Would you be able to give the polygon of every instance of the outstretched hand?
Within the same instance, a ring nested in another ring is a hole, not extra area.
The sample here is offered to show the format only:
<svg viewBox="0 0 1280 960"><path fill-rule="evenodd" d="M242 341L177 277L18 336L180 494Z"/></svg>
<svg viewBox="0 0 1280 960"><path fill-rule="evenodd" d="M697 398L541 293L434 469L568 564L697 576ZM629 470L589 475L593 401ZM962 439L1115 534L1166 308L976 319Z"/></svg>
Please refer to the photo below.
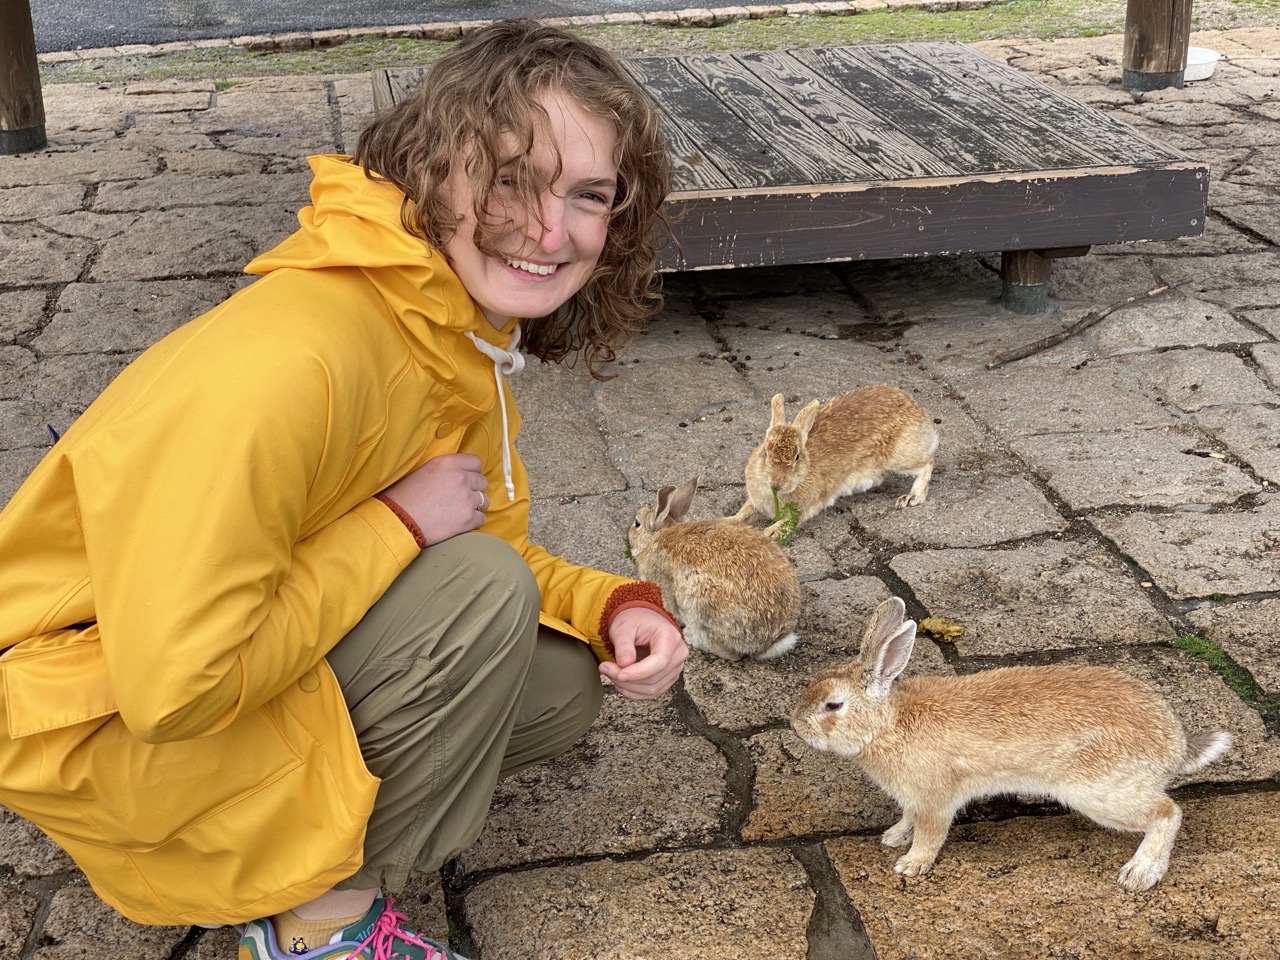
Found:
<svg viewBox="0 0 1280 960"><path fill-rule="evenodd" d="M481 460L473 454L442 454L431 459L388 487L384 492L412 517L424 534L426 544L430 545L478 528L484 521L484 511L490 503L486 490L487 481L481 470Z"/></svg>
<svg viewBox="0 0 1280 960"><path fill-rule="evenodd" d="M625 698L637 700L653 699L669 689L679 676L688 654L687 646L678 629L668 620L653 610L642 607L631 607L618 613L609 625L609 636L614 648L615 661L601 663L599 669Z"/></svg>

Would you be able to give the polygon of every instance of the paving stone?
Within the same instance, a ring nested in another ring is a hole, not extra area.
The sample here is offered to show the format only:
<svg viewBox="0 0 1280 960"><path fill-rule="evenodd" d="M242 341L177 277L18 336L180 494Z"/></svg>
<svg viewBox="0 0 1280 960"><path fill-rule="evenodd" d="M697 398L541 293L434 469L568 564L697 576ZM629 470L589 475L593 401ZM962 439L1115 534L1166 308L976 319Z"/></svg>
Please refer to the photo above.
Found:
<svg viewBox="0 0 1280 960"><path fill-rule="evenodd" d="M966 630L953 644L960 656L1007 656L1021 653L1082 647L1105 648L1163 641L1174 635L1171 628L1120 564L1093 545L1064 540L1022 545L1014 550L931 550L895 556L889 566L902 578L930 614L958 622Z"/></svg>
<svg viewBox="0 0 1280 960"><path fill-rule="evenodd" d="M739 373L726 360L695 358L680 361L632 364L618 370L618 376L595 390L596 401L609 431L613 433L684 420L710 412L712 408L750 398L751 391Z"/></svg>
<svg viewBox="0 0 1280 960"><path fill-rule="evenodd" d="M750 957L802 960L807 956L806 931L814 900L804 870L785 849L754 848L747 850L712 850L656 855L637 861L602 861L498 876L479 885L466 896L467 916L485 960L616 960L659 956L673 960L745 960Z"/></svg>
<svg viewBox="0 0 1280 960"><path fill-rule="evenodd" d="M721 353L719 346L709 330L708 325L687 297L667 297L662 312L648 322L646 326L619 354L620 364L635 363L670 362L684 359L718 357Z"/></svg>
<svg viewBox="0 0 1280 960"><path fill-rule="evenodd" d="M145 282L72 283L65 287L58 299L54 316L33 344L42 356L104 352L120 353L139 352L179 326L222 302L235 288L234 282L222 280L160 280Z"/></svg>
<svg viewBox="0 0 1280 960"><path fill-rule="evenodd" d="M1002 354L1060 332L1070 322L1056 310L1035 316L1024 316L1005 311L993 302L964 301L949 308L913 315L914 323L903 333L903 349L922 356L930 369L953 375L986 374L986 364ZM1039 355L1030 359L1018 362L1015 369L1021 371L1051 362Z"/></svg>
<svg viewBox="0 0 1280 960"><path fill-rule="evenodd" d="M1270 693L1280 693L1280 660L1277 656L1277 643L1275 637L1275 624L1280 621L1280 599L1214 604L1188 613L1187 618L1202 634L1222 647L1231 658L1250 672L1259 685Z"/></svg>
<svg viewBox="0 0 1280 960"><path fill-rule="evenodd" d="M1246 463L1255 474L1274 485L1280 484L1280 449L1276 442L1280 432L1280 412L1269 406L1223 406L1197 412L1195 423L1221 441L1233 456Z"/></svg>
<svg viewBox="0 0 1280 960"><path fill-rule="evenodd" d="M159 162L140 150L116 149L100 146L59 153L34 153L2 158L4 162L0 164L0 187L11 187L71 183L96 183L117 180L141 179L156 174Z"/></svg>
<svg viewBox="0 0 1280 960"><path fill-rule="evenodd" d="M1276 332L1280 330L1280 308L1273 307L1241 311L1242 318L1261 327L1274 337L1280 335ZM1268 380L1274 385L1280 385L1280 378L1274 374L1266 373Z"/></svg>
<svg viewBox="0 0 1280 960"><path fill-rule="evenodd" d="M233 927L226 926L202 932L198 941L191 946L185 956L191 960L226 960L237 955L239 934Z"/></svg>
<svg viewBox="0 0 1280 960"><path fill-rule="evenodd" d="M427 875L418 875L411 878L405 889L396 894L395 907L406 914L409 926L440 943L448 943L450 933L443 888L440 876L438 872Z"/></svg>
<svg viewBox="0 0 1280 960"><path fill-rule="evenodd" d="M989 546L1065 529L1067 522L1037 488L1024 478L976 475L956 472L935 473L925 503L897 510L890 501L873 504L870 500L854 498L849 510L861 528L881 540L910 550L924 546L967 547Z"/></svg>
<svg viewBox="0 0 1280 960"><path fill-rule="evenodd" d="M0 258L5 264L5 282L14 286L67 282L76 279L83 270L93 251L93 245L79 238L60 236L36 224L26 223L0 224Z"/></svg>
<svg viewBox="0 0 1280 960"><path fill-rule="evenodd" d="M1147 571L1167 594L1177 600L1220 594L1235 596L1280 590L1280 502L1265 502L1252 510L1205 514L1191 513L1143 513L1091 517L1090 522Z"/></svg>
<svg viewBox="0 0 1280 960"><path fill-rule="evenodd" d="M1229 254L1204 260L1193 258L1183 262L1181 272L1190 279L1192 291L1206 300L1219 303L1234 309L1251 307L1280 306L1280 252L1269 251L1255 254Z"/></svg>
<svg viewBox="0 0 1280 960"><path fill-rule="evenodd" d="M47 217L38 222L41 226L55 233L98 241L123 234L131 230L141 217L142 213L104 215L86 211L77 211L72 213Z"/></svg>
<svg viewBox="0 0 1280 960"><path fill-rule="evenodd" d="M627 530L634 520L636 503L620 493L602 497L580 498L572 495L553 498L537 498L532 501L529 520L530 540L574 563L590 566L620 575L634 577L636 573L633 563L625 555Z"/></svg>
<svg viewBox="0 0 1280 960"><path fill-rule="evenodd" d="M1265 379L1274 387L1280 387L1280 344L1266 343L1255 347L1251 353L1252 358L1258 365Z"/></svg>
<svg viewBox="0 0 1280 960"><path fill-rule="evenodd" d="M292 206L281 205L256 207L200 207L142 214L128 233L105 240L90 275L94 281L159 279L170 277L199 276L238 271L252 258L276 244L296 228L297 223Z"/></svg>
<svg viewBox="0 0 1280 960"><path fill-rule="evenodd" d="M897 806L848 758L812 749L788 729L767 731L752 737L746 744L755 767L751 813L742 829L743 841L776 841L792 837L884 831L901 816Z"/></svg>
<svg viewBox="0 0 1280 960"><path fill-rule="evenodd" d="M1073 510L1079 512L1115 505L1133 505L1178 507L1190 504L1226 505L1259 490L1259 486L1235 465L1210 456L1198 431L1182 425L1169 428L1128 432L1052 434L1011 440L1012 450L1024 459Z"/></svg>
<svg viewBox="0 0 1280 960"><path fill-rule="evenodd" d="M857 655L865 625L875 605L890 595L882 581L871 577L857 576L841 580L825 580L806 583L797 632L801 638L791 652L773 661L746 660L732 663L695 650L685 668L684 685L707 722L727 730L741 731L774 724L786 723L801 693L820 672L845 665ZM940 673L948 670L939 650L928 642L922 644L910 667L910 673Z"/></svg>
<svg viewBox="0 0 1280 960"><path fill-rule="evenodd" d="M1144 262L1131 257L1099 255L1060 259L1054 262L1048 285L1050 300L1086 302L1090 304L1120 302L1131 296L1144 293L1158 285L1160 280Z"/></svg>
<svg viewBox="0 0 1280 960"><path fill-rule="evenodd" d="M53 357L41 364L39 375L30 392L33 399L62 405L76 416L84 410L136 355L135 353L103 355L67 355Z"/></svg>
<svg viewBox="0 0 1280 960"><path fill-rule="evenodd" d="M166 960L190 929L185 926L145 926L127 920L98 899L87 886L67 886L55 892L41 930L40 945L33 953L33 960L99 960L127 956L134 960Z"/></svg>
<svg viewBox="0 0 1280 960"><path fill-rule="evenodd" d="M35 333L42 321L42 315L47 297L43 291L28 290L0 293L0 343L27 342Z"/></svg>
<svg viewBox="0 0 1280 960"><path fill-rule="evenodd" d="M164 174L144 180L103 184L94 203L94 210L102 212L118 212L164 210L188 206L258 206L268 204L287 204L297 208L309 203L308 192L309 176L298 173L264 175L256 172L214 177L191 176L179 174Z"/></svg>
<svg viewBox="0 0 1280 960"><path fill-rule="evenodd" d="M773 297L763 296L757 299L730 301L718 306L712 313L724 324L760 329L764 328L826 339L840 339L842 330L853 324L866 323L871 319L866 310L843 289L830 292L816 292L787 297Z"/></svg>
<svg viewBox="0 0 1280 960"><path fill-rule="evenodd" d="M218 94L215 106L193 118L193 130L219 136L222 143L233 149L258 152L273 144L281 149L272 148L269 152L292 153L300 149L309 154L335 151L333 115L324 79L310 77L268 78L246 80ZM258 148L245 150L246 141L264 141Z"/></svg>
<svg viewBox="0 0 1280 960"><path fill-rule="evenodd" d="M0 508L8 501L45 452L43 448L27 447L12 449L0 445ZM7 412L0 403L0 415L7 415ZM50 439L46 432L46 439Z"/></svg>
<svg viewBox="0 0 1280 960"><path fill-rule="evenodd" d="M725 800L727 763L713 743L687 733L674 716L669 696L650 702L632 702L614 694L606 695L601 717L580 742L554 761L533 766L498 784L482 835L462 856L467 871L480 871L565 857L623 853L709 843L717 832Z"/></svg>
<svg viewBox="0 0 1280 960"><path fill-rule="evenodd" d="M28 348L14 345L0 345L0 399L15 400L27 395L35 375L36 359L32 351Z"/></svg>
<svg viewBox="0 0 1280 960"><path fill-rule="evenodd" d="M1172 350L1162 353L1127 358L1124 362L1126 369L1138 378L1141 384L1154 392L1156 401L1173 403L1185 411L1192 412L1217 404L1275 403L1277 397L1239 357L1228 353L1192 349L1188 350Z"/></svg>
<svg viewBox="0 0 1280 960"><path fill-rule="evenodd" d="M625 431L618 429L610 412L604 413L605 431L646 491L655 491L663 485L676 484L692 476L700 477L700 486L713 487L729 484L742 484L747 457L763 436L768 421L760 406L738 402L705 406L675 422L633 427ZM610 409L623 410L627 408L618 399L610 398ZM631 410L653 409L653 402L641 401L641 405Z"/></svg>
<svg viewBox="0 0 1280 960"><path fill-rule="evenodd" d="M31 823L11 811L0 808L0 864L10 869L16 874L28 877L44 877L73 871L76 867L68 856ZM0 945L0 957L4 948Z"/></svg>
<svg viewBox="0 0 1280 960"><path fill-rule="evenodd" d="M594 422L595 412L592 394L596 384L587 371L583 362L571 367L561 364L543 363L527 355L525 370L506 379L507 387L517 402L524 423L543 420L578 419Z"/></svg>
<svg viewBox="0 0 1280 960"><path fill-rule="evenodd" d="M7 886L0 886L0 960L19 960L32 926L38 905L35 899Z"/></svg>
<svg viewBox="0 0 1280 960"><path fill-rule="evenodd" d="M610 460L605 440L591 423L580 420L529 421L522 426L519 444L522 459L529 474L531 489L539 491L539 496L589 495L626 490L627 480ZM498 491L490 491L493 498L505 495Z"/></svg>
<svg viewBox="0 0 1280 960"><path fill-rule="evenodd" d="M41 185L0 189L0 221L19 221L66 213L80 209L85 195L85 187L79 184L47 184Z"/></svg>
<svg viewBox="0 0 1280 960"><path fill-rule="evenodd" d="M1276 186L1280 181L1280 147L1259 147L1249 152L1239 165L1232 170L1231 177L1234 182Z"/></svg>
<svg viewBox="0 0 1280 960"><path fill-rule="evenodd" d="M846 284L878 316L889 322L935 310L945 315L957 307L964 308L976 302L987 302L993 312L1001 310L995 305L1000 293L1000 280L977 254L941 257L922 257L903 260L853 262L841 270Z"/></svg>
<svg viewBox="0 0 1280 960"><path fill-rule="evenodd" d="M1274 816L1274 798L1266 794L1244 794L1183 803L1184 818L1166 878L1149 892L1129 894L1114 881L1120 867L1137 849L1134 835L1110 832L1078 815L1022 818L993 823L971 823L953 827L932 874L906 881L891 871L898 852L882 846L874 836L830 840L826 847L880 960L1000 958L1010 960L1068 957L1095 960L1148 960L1152 958L1260 958L1272 955L1280 936L1280 836Z"/></svg>
<svg viewBox="0 0 1280 960"><path fill-rule="evenodd" d="M1262 237L1273 244L1280 244L1280 217L1273 206L1261 204L1241 204L1239 205L1224 205L1217 208L1221 214L1233 223Z"/></svg>

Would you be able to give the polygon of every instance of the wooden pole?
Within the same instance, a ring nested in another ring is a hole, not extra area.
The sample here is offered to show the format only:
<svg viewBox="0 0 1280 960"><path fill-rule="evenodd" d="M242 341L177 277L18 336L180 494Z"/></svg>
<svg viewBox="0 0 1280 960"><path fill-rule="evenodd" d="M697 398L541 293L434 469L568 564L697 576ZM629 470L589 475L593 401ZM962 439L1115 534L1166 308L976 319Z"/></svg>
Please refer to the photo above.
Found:
<svg viewBox="0 0 1280 960"><path fill-rule="evenodd" d="M42 149L47 143L44 126L45 119L32 19L28 0L0 0L0 154L11 154Z"/></svg>
<svg viewBox="0 0 1280 960"><path fill-rule="evenodd" d="M1124 42L1122 87L1132 90L1144 91L1183 86L1190 32L1192 0L1127 0Z"/></svg>

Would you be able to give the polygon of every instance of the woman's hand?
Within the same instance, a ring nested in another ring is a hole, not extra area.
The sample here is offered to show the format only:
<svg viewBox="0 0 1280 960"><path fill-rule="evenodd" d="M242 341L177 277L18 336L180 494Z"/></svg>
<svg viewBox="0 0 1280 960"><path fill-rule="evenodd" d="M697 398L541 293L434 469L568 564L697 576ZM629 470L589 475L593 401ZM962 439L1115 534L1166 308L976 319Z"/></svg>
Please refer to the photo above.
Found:
<svg viewBox="0 0 1280 960"><path fill-rule="evenodd" d="M679 630L668 620L653 610L638 606L623 610L614 617L609 626L609 638L614 647L615 662L600 663L599 669L614 685L623 696L629 699L644 700L655 698L670 688L679 676L688 653L685 642Z"/></svg>
<svg viewBox="0 0 1280 960"><path fill-rule="evenodd" d="M490 501L486 492L487 480L481 472L481 460L473 454L442 454L431 459L388 487L383 492L412 517L422 532L428 546L480 527Z"/></svg>

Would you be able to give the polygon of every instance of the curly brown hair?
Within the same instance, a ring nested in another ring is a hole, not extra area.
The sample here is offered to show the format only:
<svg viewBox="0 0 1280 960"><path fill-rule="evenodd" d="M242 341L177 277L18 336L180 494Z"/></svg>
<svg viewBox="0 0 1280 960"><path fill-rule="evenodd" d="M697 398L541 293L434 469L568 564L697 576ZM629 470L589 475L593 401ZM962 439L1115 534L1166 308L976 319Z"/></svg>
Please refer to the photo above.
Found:
<svg viewBox="0 0 1280 960"><path fill-rule="evenodd" d="M442 188L455 164L463 162L472 189L476 246L487 255L499 255L492 242L506 224L493 222L485 214L490 196L504 167L522 207L536 217L539 210L537 178L528 161L537 133L547 130L548 116L538 98L550 91L566 94L590 114L611 123L617 132L618 188L600 261L582 289L555 313L524 325L523 349L545 361L557 361L581 351L593 376L603 378L599 370L662 304L655 257L666 221L661 206L670 189L671 165L660 131L659 114L646 94L611 54L565 31L528 19L500 20L465 39L430 67L417 92L363 130L353 156L368 176L392 181L407 196L401 215L405 228L439 250L458 226L458 217L443 201Z"/></svg>

